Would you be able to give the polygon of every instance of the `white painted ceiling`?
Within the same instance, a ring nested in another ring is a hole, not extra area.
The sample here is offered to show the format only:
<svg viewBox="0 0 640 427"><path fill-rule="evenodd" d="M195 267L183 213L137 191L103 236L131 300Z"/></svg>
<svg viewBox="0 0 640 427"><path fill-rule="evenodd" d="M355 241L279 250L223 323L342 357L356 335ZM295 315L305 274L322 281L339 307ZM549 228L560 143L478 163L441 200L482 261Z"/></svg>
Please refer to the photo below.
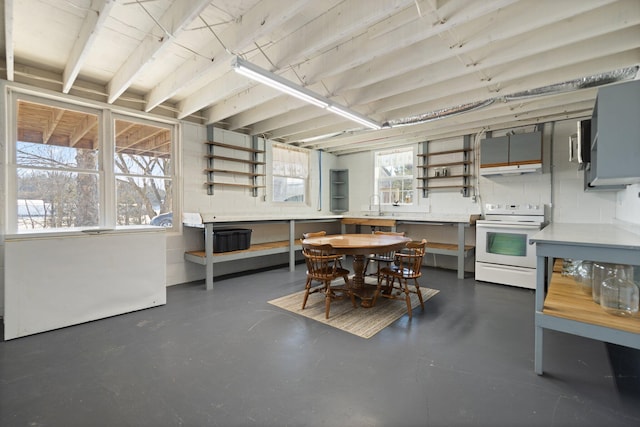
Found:
<svg viewBox="0 0 640 427"><path fill-rule="evenodd" d="M5 79L162 114L293 144L342 154L534 124L591 115L597 88L587 87L601 82L589 77L640 65L640 0L625 0L201 0L4 0L3 38ZM391 127L373 131L234 73L230 64L236 55ZM556 84L561 90L547 95L508 97ZM479 103L484 106L471 111L441 116Z"/></svg>

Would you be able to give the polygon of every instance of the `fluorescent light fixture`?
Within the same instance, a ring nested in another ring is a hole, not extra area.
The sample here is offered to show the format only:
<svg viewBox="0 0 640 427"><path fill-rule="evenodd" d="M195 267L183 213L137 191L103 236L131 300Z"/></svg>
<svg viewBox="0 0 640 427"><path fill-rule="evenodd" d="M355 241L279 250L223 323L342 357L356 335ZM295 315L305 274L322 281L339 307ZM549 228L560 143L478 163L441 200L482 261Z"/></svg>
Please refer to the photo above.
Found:
<svg viewBox="0 0 640 427"><path fill-rule="evenodd" d="M332 112L346 118L363 125L371 128L377 130L381 129L381 125L366 117L354 111L335 105L330 105L327 109Z"/></svg>
<svg viewBox="0 0 640 427"><path fill-rule="evenodd" d="M241 58L236 56L232 63L233 69L238 73L290 95L314 105L332 112L355 122L376 130L381 129L381 125L365 116L347 108L336 104L327 98L312 91L304 87L297 85L282 77L259 67Z"/></svg>
<svg viewBox="0 0 640 427"><path fill-rule="evenodd" d="M258 82L262 83L312 104L325 109L330 104L320 98L313 92L301 86L297 87L287 80L275 74L254 65L236 56L232 64L235 71Z"/></svg>

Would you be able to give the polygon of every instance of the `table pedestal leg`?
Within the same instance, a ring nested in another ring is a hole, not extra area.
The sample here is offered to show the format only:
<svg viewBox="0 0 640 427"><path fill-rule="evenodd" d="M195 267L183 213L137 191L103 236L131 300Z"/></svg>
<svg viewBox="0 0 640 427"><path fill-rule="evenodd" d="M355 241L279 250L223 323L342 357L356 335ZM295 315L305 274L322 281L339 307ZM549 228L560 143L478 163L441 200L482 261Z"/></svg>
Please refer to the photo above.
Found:
<svg viewBox="0 0 640 427"><path fill-rule="evenodd" d="M357 297L361 299L361 306L367 308L371 307L372 303L374 290L370 287L365 285L364 277L365 255L354 255L353 265L354 275L352 278L352 290Z"/></svg>

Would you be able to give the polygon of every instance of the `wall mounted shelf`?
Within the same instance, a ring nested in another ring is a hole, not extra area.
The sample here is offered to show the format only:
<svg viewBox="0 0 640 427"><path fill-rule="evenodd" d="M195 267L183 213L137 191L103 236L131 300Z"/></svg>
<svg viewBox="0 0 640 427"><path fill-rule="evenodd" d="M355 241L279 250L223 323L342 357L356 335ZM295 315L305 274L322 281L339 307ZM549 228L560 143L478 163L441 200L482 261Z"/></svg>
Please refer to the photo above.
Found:
<svg viewBox="0 0 640 427"><path fill-rule="evenodd" d="M258 142L257 138L252 138L252 147L248 147L213 141L213 130L208 131L208 139L205 143L207 147L207 153L205 157L207 160L207 167L204 171L207 175L206 185L208 194L214 194L214 186L229 186L247 188L252 189L252 196L257 197L257 190L266 186L258 183L258 178L267 176L264 172L259 172L258 168L265 165L264 161L259 160L259 155L264 155L265 151L257 148ZM221 162L225 164L230 163L242 164L248 166L248 170L242 170L228 169L214 166L216 161ZM245 183L224 181L219 179L219 175L236 176L242 176L247 177L249 182ZM247 153L247 158L239 157L233 157L227 154L236 151ZM215 149L222 149L224 155L216 153Z"/></svg>
<svg viewBox="0 0 640 427"><path fill-rule="evenodd" d="M422 190L423 197L427 197L429 191L450 191L458 189L464 197L468 197L472 187L470 183L471 176L470 169L472 163L471 158L472 150L470 146L470 136L465 136L463 140L462 148L442 151L429 151L429 141L423 143L423 152L417 155L422 159L422 164L417 166L422 169L422 175L417 178L422 183L416 188Z"/></svg>

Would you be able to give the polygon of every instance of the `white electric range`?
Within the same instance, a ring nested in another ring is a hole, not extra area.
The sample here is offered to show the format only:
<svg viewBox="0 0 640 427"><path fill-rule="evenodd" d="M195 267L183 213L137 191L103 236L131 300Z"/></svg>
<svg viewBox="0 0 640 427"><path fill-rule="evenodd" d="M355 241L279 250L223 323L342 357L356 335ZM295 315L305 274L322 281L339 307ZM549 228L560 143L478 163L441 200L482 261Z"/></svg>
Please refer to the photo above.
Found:
<svg viewBox="0 0 640 427"><path fill-rule="evenodd" d="M476 251L475 276L476 280L521 287L535 289L536 285L536 254L535 245L528 244L530 237L537 232L545 225L544 206L532 204L486 204L484 219L476 221Z"/></svg>

